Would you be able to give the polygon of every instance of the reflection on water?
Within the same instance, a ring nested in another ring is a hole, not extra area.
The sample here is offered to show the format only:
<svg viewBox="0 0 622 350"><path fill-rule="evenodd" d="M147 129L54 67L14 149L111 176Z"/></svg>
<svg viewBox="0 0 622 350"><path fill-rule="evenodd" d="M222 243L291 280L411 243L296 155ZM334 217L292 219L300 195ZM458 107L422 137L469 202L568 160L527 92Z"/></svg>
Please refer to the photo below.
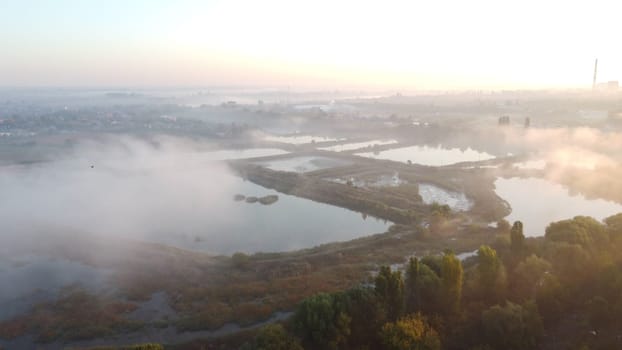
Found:
<svg viewBox="0 0 622 350"><path fill-rule="evenodd" d="M290 153L281 149L271 148L253 148L251 149L229 150L220 150L204 152L198 154L202 159L212 161L239 159L270 156L277 155L285 154Z"/></svg>
<svg viewBox="0 0 622 350"><path fill-rule="evenodd" d="M532 169L541 170L545 169L547 164L545 160L541 159L537 160L529 160L522 162L517 163L514 165L520 169Z"/></svg>
<svg viewBox="0 0 622 350"><path fill-rule="evenodd" d="M222 253L232 253L236 251L252 252L265 251L280 251L304 248L335 241L343 241L375 233L384 232L389 224L373 218L363 219L360 214L349 210L276 192L237 178L236 186L219 200L223 202L223 207L216 206L205 213L204 230L197 228L194 235L159 237L171 244L191 249ZM255 205L233 201L234 193L258 197L273 194L279 195L279 200L271 205Z"/></svg>
<svg viewBox="0 0 622 350"><path fill-rule="evenodd" d="M178 247L218 254L229 254L235 252L277 251L305 248L328 242L346 240L386 231L388 224L372 218L363 219L360 214L349 210L279 193L243 180L231 174L226 167L217 162L197 162L195 157L183 153L163 154L141 156L137 161L127 157L113 157L97 160L94 169L78 159L20 168L0 173L0 186L6 196L20 200L0 201L0 222L10 222L18 218L38 225L57 225L111 237L120 237L162 243ZM278 195L278 201L269 205L256 205L233 201L237 194L260 197Z"/></svg>
<svg viewBox="0 0 622 350"><path fill-rule="evenodd" d="M302 173L312 171L346 165L350 163L343 160L325 157L294 157L292 158L282 159L258 163L261 165L272 170L294 172Z"/></svg>
<svg viewBox="0 0 622 350"><path fill-rule="evenodd" d="M265 141L285 143L297 145L304 144L326 142L340 141L347 140L344 138L336 138L320 136L308 135L301 135L283 136L279 136L269 135L263 138Z"/></svg>
<svg viewBox="0 0 622 350"><path fill-rule="evenodd" d="M452 210L459 211L468 211L473 205L472 201L467 198L465 194L446 190L430 184L423 184L423 183L419 185L419 192L425 204L431 204L435 202L444 205L448 205Z"/></svg>
<svg viewBox="0 0 622 350"><path fill-rule="evenodd" d="M372 141L342 144L326 147L317 148L322 150L338 152L354 150L370 147L376 146L394 144L398 142L395 140L372 140Z"/></svg>
<svg viewBox="0 0 622 350"><path fill-rule="evenodd" d="M505 219L512 221L519 220L523 222L525 235L530 236L539 236L544 235L546 227L550 222L571 218L578 215L591 216L599 220L622 211L622 205L600 199L590 200L581 195L570 195L567 189L560 185L546 180L533 178L524 179L518 178L505 179L500 178L495 181L496 193L510 204L513 212Z"/></svg>
<svg viewBox="0 0 622 350"><path fill-rule="evenodd" d="M481 161L495 158L494 156L484 152L479 152L469 148L463 151L457 148L447 149L440 146L436 147L424 146L412 146L407 147L392 149L375 153L373 152L358 153L357 155L367 157L379 159L384 159L402 162L410 162L423 165L434 166L441 166L470 161Z"/></svg>

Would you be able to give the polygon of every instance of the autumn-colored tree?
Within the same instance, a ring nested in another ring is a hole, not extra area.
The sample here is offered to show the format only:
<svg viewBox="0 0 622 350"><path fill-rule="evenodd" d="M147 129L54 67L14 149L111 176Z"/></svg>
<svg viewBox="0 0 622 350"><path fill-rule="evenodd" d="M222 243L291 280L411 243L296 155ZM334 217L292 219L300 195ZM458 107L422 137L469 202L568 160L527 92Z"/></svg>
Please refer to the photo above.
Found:
<svg viewBox="0 0 622 350"><path fill-rule="evenodd" d="M479 276L478 285L482 298L489 301L494 301L499 299L504 294L507 282L504 267L495 250L488 246L484 245L479 248L477 255L478 259L477 271Z"/></svg>
<svg viewBox="0 0 622 350"><path fill-rule="evenodd" d="M459 312L462 293L463 271L462 265L459 259L451 252L447 252L443 255L441 269L441 293L445 307L444 311L448 314L455 314Z"/></svg>
<svg viewBox="0 0 622 350"><path fill-rule="evenodd" d="M265 326L260 330L249 349L256 350L303 350L303 349L298 340L289 334L287 332L281 324L270 324Z"/></svg>
<svg viewBox="0 0 622 350"><path fill-rule="evenodd" d="M417 314L407 316L391 323L387 323L382 327L381 334L381 338L387 350L437 350L441 349L441 342L438 334L421 314Z"/></svg>

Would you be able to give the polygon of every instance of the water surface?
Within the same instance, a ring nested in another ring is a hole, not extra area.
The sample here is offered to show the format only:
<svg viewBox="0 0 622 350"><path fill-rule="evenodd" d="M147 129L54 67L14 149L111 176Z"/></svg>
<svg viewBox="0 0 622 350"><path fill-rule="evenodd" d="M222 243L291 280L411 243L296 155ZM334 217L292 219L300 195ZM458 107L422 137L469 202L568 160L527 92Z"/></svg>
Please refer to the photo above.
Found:
<svg viewBox="0 0 622 350"><path fill-rule="evenodd" d="M494 156L484 152L479 152L469 148L462 150L457 148L447 149L440 146L436 147L424 146L412 146L408 147L397 148L378 152L370 152L358 153L355 155L379 159L385 159L407 163L409 161L413 163L430 166L441 166L464 162L489 160L495 158Z"/></svg>
<svg viewBox="0 0 622 350"><path fill-rule="evenodd" d="M280 171L295 172L301 173L340 166L344 166L350 163L340 159L325 157L318 157L313 156L309 157L295 157L262 162L257 163L269 169Z"/></svg>
<svg viewBox="0 0 622 350"><path fill-rule="evenodd" d="M622 212L622 205L602 199L587 199L582 195L571 195L567 189L561 185L546 180L534 178L514 178L506 179L500 178L495 181L496 193L510 204L512 211L506 219L512 222L516 220L522 221L524 225L524 232L526 236L543 236L546 228L550 222L568 219L578 215L591 216L600 221L609 216Z"/></svg>
<svg viewBox="0 0 622 350"><path fill-rule="evenodd" d="M472 207L473 203L472 201L468 199L464 193L455 192L446 190L434 185L422 183L419 186L419 193L421 196L424 203L428 204L437 203L443 205L448 205L452 210L459 211L467 211Z"/></svg>
<svg viewBox="0 0 622 350"><path fill-rule="evenodd" d="M338 152L356 150L369 147L384 145L394 144L398 142L397 140L371 140L371 141L351 143L347 143L326 147L317 148L323 150Z"/></svg>

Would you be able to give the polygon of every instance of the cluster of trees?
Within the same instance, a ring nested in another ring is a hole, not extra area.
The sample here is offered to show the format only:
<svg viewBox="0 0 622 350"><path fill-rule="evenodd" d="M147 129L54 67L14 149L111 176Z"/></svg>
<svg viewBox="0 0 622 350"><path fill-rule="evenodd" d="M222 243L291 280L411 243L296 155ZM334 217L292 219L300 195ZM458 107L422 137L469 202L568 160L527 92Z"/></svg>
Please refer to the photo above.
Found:
<svg viewBox="0 0 622 350"><path fill-rule="evenodd" d="M498 226L499 236L495 244L478 248L477 255L462 262L450 250L435 256L410 259L401 273L383 265L371 284L336 293L315 295L303 301L288 325L261 331L254 344L248 344L249 349L262 349L268 335L274 343L281 342L291 349L528 349L539 348L545 341L551 348L562 348L564 343L586 348L618 348L622 345L616 331L622 323L622 213L606 219L603 224L589 217L582 216L549 224L544 238L525 238L522 223L499 222ZM564 327L555 327L563 321L573 324L562 334Z"/></svg>

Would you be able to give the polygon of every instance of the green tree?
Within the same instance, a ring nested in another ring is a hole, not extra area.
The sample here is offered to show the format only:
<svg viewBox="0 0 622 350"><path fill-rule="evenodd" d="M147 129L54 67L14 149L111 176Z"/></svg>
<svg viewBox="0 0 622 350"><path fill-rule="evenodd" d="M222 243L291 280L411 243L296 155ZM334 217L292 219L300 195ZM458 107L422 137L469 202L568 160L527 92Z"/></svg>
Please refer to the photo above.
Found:
<svg viewBox="0 0 622 350"><path fill-rule="evenodd" d="M622 213L621 213L605 218L604 221L607 227L607 229L610 233L612 235L621 235L622 233Z"/></svg>
<svg viewBox="0 0 622 350"><path fill-rule="evenodd" d="M478 250L477 254L478 258L477 272L479 277L478 280L478 286L481 296L486 300L491 301L495 301L504 294L506 286L506 279L505 270L501 261L498 257L496 251L492 248L483 244Z"/></svg>
<svg viewBox="0 0 622 350"><path fill-rule="evenodd" d="M338 349L345 343L350 333L350 318L345 311L345 305L343 305L338 295L332 294L320 293L304 300L299 306L294 316L294 326L303 341L308 343L313 346L325 349Z"/></svg>
<svg viewBox="0 0 622 350"><path fill-rule="evenodd" d="M410 313L420 310L421 300L420 288L419 283L420 265L419 260L415 257L411 257L409 260L405 275L405 304L406 312Z"/></svg>
<svg viewBox="0 0 622 350"><path fill-rule="evenodd" d="M501 234L508 234L510 231L510 224L507 220L503 219L500 219L496 224L496 228L498 233Z"/></svg>
<svg viewBox="0 0 622 350"><path fill-rule="evenodd" d="M515 294L527 298L535 298L538 288L544 285L546 275L552 272L552 265L546 260L535 255L531 255L517 265L514 271L513 289Z"/></svg>
<svg viewBox="0 0 622 350"><path fill-rule="evenodd" d="M460 307L460 302L462 294L463 270L460 260L451 252L447 252L443 256L441 268L441 288L443 300L445 307L445 312L449 314L458 314Z"/></svg>
<svg viewBox="0 0 622 350"><path fill-rule="evenodd" d="M562 283L571 285L578 283L593 273L590 256L589 252L580 245L563 242L555 242L546 245L548 260L552 263L554 270Z"/></svg>
<svg viewBox="0 0 622 350"><path fill-rule="evenodd" d="M404 317L392 323L388 323L383 326L381 332L381 337L386 348L390 350L441 350L441 342L438 334L421 314L417 314Z"/></svg>
<svg viewBox="0 0 622 350"><path fill-rule="evenodd" d="M246 254L241 252L237 252L232 255L231 260L233 264L236 268L246 268L248 265L250 261L250 257Z"/></svg>
<svg viewBox="0 0 622 350"><path fill-rule="evenodd" d="M281 324L270 324L263 327L256 336L250 349L255 350L304 350L297 339L289 334L287 332Z"/></svg>
<svg viewBox="0 0 622 350"><path fill-rule="evenodd" d="M521 221L515 221L510 231L511 247L513 252L517 253L523 251L525 238L523 231L523 225Z"/></svg>
<svg viewBox="0 0 622 350"><path fill-rule="evenodd" d="M373 289L361 287L359 288L354 288L345 292L345 301L347 313L351 320L350 325L350 334L348 339L347 348L356 349L375 349L380 347L379 330L386 321L386 311L380 301Z"/></svg>
<svg viewBox="0 0 622 350"><path fill-rule="evenodd" d="M577 216L572 219L559 221L551 223L546 229L545 234L545 238L550 241L557 242L565 242L571 244L578 244L584 247L587 247L595 243L599 245L604 245L608 243L609 239L605 226L600 223L596 220L590 217L582 216Z"/></svg>
<svg viewBox="0 0 622 350"><path fill-rule="evenodd" d="M542 322L535 303L529 302L522 305L507 302L505 306L496 305L487 310L482 313L482 324L485 336L486 343L496 349L520 350L537 348L537 343L542 334L543 330Z"/></svg>
<svg viewBox="0 0 622 350"><path fill-rule="evenodd" d="M387 316L389 320L395 320L402 315L404 308L404 283L400 271L392 272L389 266L381 266L378 274L375 279L375 291L380 300L386 308L387 312Z"/></svg>

